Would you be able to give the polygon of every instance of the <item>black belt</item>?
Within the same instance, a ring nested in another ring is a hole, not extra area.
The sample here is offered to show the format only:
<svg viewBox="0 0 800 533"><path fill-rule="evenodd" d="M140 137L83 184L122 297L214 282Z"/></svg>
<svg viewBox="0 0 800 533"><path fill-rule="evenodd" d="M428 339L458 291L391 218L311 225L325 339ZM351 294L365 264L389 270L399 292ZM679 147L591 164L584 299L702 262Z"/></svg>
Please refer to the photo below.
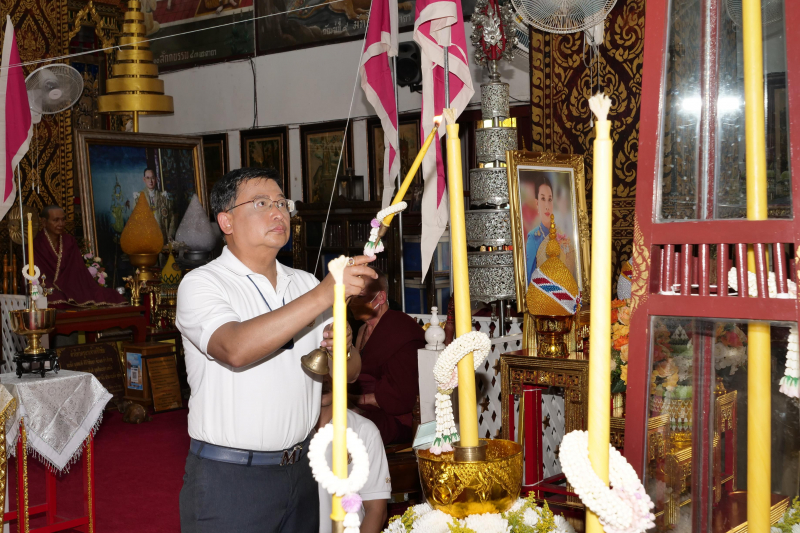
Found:
<svg viewBox="0 0 800 533"><path fill-rule="evenodd" d="M256 466L291 465L300 460L311 439L311 434L304 441L290 448L281 451L269 452L252 451L218 446L191 438L190 452L201 458L222 462L250 466Z"/></svg>

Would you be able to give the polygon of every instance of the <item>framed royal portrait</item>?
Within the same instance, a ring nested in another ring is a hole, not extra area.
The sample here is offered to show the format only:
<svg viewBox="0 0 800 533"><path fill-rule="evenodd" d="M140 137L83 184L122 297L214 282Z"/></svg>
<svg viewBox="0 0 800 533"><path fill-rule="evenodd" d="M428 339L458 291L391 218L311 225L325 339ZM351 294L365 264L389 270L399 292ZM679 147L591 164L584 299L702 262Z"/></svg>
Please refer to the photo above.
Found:
<svg viewBox="0 0 800 533"><path fill-rule="evenodd" d="M583 302L588 303L590 273L589 230L584 181L584 160L582 155L510 151L507 156L507 161L512 238L514 249L515 277L518 307L519 312L525 311L525 295L532 274L546 259L545 249L549 234L550 218L554 216L557 238L561 248L561 258L574 277L582 293Z"/></svg>
<svg viewBox="0 0 800 533"><path fill-rule="evenodd" d="M288 129L284 127L277 127L240 131L241 161L242 167L261 168L271 168L277 171L282 178L281 185L285 192L288 185Z"/></svg>
<svg viewBox="0 0 800 533"><path fill-rule="evenodd" d="M345 169L352 167L353 158L351 132L344 121L304 126L300 128L304 186L304 198L307 203L329 202L333 191L333 186L336 181L337 171L339 176L344 175Z"/></svg>
<svg viewBox="0 0 800 533"><path fill-rule="evenodd" d="M362 38L367 28L370 5L369 0L277 0L255 0L257 54L260 55L348 41ZM400 31L412 31L414 26L415 0L404 0L397 3L397 22ZM463 20L468 21L474 12L477 0L462 0L460 4Z"/></svg>
<svg viewBox="0 0 800 533"><path fill-rule="evenodd" d="M206 135L202 136L203 144L203 157L206 176L206 185L208 197L210 198L210 192L217 180L228 172L228 146L226 133Z"/></svg>
<svg viewBox="0 0 800 533"><path fill-rule="evenodd" d="M385 152L384 131L378 118L368 120L368 143L370 163L370 189L371 199L381 201L383 197L384 187L384 156ZM421 146L419 118L412 115L399 117L400 176L402 180L410 168ZM419 210L419 206L413 205L413 191L423 186L421 168L415 176L411 186L412 192L409 196L412 200L409 204L409 211Z"/></svg>
<svg viewBox="0 0 800 533"><path fill-rule="evenodd" d="M89 130L74 130L75 148L85 241L91 252L102 257L113 287L119 285L122 277L134 272L119 246L120 236L140 195L146 194L166 243L172 240L193 195L197 197L208 213L208 200L205 176L202 138L182 136Z"/></svg>

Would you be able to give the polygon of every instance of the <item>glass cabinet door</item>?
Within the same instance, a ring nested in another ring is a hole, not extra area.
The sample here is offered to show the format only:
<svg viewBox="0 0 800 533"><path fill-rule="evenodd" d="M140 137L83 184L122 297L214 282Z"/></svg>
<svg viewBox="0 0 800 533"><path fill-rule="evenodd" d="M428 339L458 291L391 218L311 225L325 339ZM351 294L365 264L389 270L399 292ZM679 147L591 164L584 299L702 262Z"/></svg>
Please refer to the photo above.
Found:
<svg viewBox="0 0 800 533"><path fill-rule="evenodd" d="M759 430L747 426L748 397L748 324L701 318L658 317L651 317L650 378L646 448L645 486L655 505L656 531L732 532L746 522L748 431ZM772 438L772 512L781 514L800 492L800 412L797 401L780 392L780 383L786 364L791 323L771 323L772 380L770 389L772 406L771 432Z"/></svg>
<svg viewBox="0 0 800 533"><path fill-rule="evenodd" d="M732 219L746 219L744 82L741 16L741 0L672 0L670 4L663 86L663 108L660 139L661 161L657 190L659 196L657 221ZM786 87L786 33L783 0L764 0L762 5L766 128L768 200L770 218L791 218L791 173L789 153L788 102Z"/></svg>

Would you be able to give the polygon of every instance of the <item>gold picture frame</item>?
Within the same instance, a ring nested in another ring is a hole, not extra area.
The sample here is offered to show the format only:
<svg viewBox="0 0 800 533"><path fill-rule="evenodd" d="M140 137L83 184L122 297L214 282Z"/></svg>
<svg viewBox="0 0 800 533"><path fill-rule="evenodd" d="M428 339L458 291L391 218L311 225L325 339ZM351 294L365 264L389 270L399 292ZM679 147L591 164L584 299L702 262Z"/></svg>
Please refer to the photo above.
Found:
<svg viewBox="0 0 800 533"><path fill-rule="evenodd" d="M75 130L74 137L81 205L84 245L91 253L101 256L113 287L117 284L123 275L127 275L124 265L118 263L122 256L118 241L124 225L136 202L136 198L144 186L142 178L144 170L155 169L157 189L169 200L165 207L168 216L159 223L168 238L173 238L193 194L197 194L199 200L208 214L208 199L205 177L202 137L89 130ZM122 271L117 277L118 266Z"/></svg>
<svg viewBox="0 0 800 533"><path fill-rule="evenodd" d="M585 430L588 423L588 376L589 360L541 358L522 355L516 355L512 353L500 355L502 412L502 439L512 439L513 435L509 435L509 425L510 408L508 400L510 394L521 394L523 385L563 388L565 404L565 434L575 430Z"/></svg>
<svg viewBox="0 0 800 533"><path fill-rule="evenodd" d="M585 192L584 159L583 155L533 152L519 150L506 153L512 240L514 249L515 279L518 311L525 312L525 298L528 282L529 270L537 266L536 255L541 256L541 251L528 259L528 245L530 240L531 248L537 248L547 237L550 229L545 230L538 209L537 193L540 185L550 184L549 209L555 213L558 233L563 242L565 261L575 277L581 291L583 306L587 305L590 292L590 235Z"/></svg>

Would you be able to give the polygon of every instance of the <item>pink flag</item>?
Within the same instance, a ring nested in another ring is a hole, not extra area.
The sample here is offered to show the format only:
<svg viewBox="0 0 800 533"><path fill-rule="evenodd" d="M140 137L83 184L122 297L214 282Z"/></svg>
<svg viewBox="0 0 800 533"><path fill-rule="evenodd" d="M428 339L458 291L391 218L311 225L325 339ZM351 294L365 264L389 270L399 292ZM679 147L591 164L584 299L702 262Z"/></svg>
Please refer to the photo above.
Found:
<svg viewBox="0 0 800 533"><path fill-rule="evenodd" d="M28 150L32 134L32 119L25 84L24 74L21 66L13 66L21 63L11 18L7 16L0 68L0 105L4 105L0 115L0 184L0 192L2 196L0 204L0 220L4 217L14 203L16 191L13 170L19 163Z"/></svg>
<svg viewBox="0 0 800 533"><path fill-rule="evenodd" d="M366 37L366 41L360 69L361 77L361 86L380 119L384 134L383 203L384 208L390 204L395 187L395 181L400 169L398 137L397 108L394 82L389 58L397 55L398 47L398 9L397 0L373 0Z"/></svg>
<svg viewBox="0 0 800 533"><path fill-rule="evenodd" d="M434 117L442 114L445 104L444 81L444 46L448 46L449 85L450 107L456 109L456 118L465 109L474 93L468 62L467 49L461 4L460 0L416 0L414 39L421 48L421 65L423 85L421 127L423 140L434 127ZM422 203L422 233L421 237L422 273L424 279L439 240L446 229L449 217L449 209L440 138L446 131L443 120L433 143L424 158L422 164L425 186Z"/></svg>

